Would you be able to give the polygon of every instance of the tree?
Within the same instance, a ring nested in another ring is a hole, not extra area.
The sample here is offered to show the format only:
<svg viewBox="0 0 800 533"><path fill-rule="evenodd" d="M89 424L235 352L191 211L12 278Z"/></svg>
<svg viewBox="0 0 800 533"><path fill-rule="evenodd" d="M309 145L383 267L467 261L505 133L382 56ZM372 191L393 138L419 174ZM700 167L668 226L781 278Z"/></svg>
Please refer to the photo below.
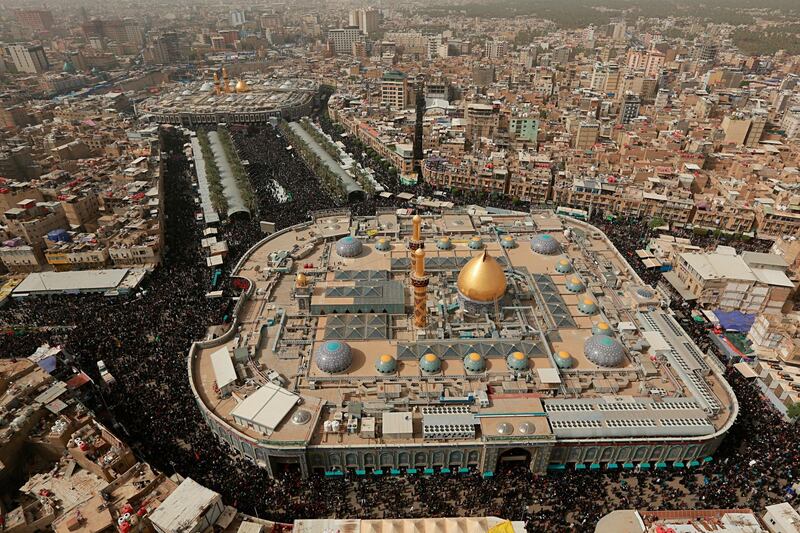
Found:
<svg viewBox="0 0 800 533"><path fill-rule="evenodd" d="M797 420L800 416L800 402L797 402L790 404L787 410L787 414L789 418L793 420Z"/></svg>
<svg viewBox="0 0 800 533"><path fill-rule="evenodd" d="M650 227L651 229L660 227L666 224L665 220L663 218L659 217L655 217L651 219L650 223Z"/></svg>

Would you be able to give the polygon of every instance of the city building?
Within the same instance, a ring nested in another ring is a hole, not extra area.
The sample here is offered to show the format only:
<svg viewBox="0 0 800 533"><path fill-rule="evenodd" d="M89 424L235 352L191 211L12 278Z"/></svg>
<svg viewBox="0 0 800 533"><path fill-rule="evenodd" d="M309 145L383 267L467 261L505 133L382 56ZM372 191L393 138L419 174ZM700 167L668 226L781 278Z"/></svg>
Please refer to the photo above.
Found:
<svg viewBox="0 0 800 533"><path fill-rule="evenodd" d="M332 29L328 31L327 38L328 42L332 43L335 51L338 54L344 54L348 55L352 53L353 45L354 42L362 40L363 36L361 30L357 27L353 27Z"/></svg>
<svg viewBox="0 0 800 533"><path fill-rule="evenodd" d="M409 90L407 77L404 73L397 71L388 71L383 74L380 87L381 93L381 103L394 110L400 110L405 108L408 103L408 90Z"/></svg>
<svg viewBox="0 0 800 533"><path fill-rule="evenodd" d="M679 253L675 266L675 271L678 277L697 298L697 304L713 309L738 310L747 313L781 313L794 290L794 285L785 273L787 264L780 256L753 252L744 252L738 256L733 248L720 246L712 253Z"/></svg>
<svg viewBox="0 0 800 533"><path fill-rule="evenodd" d="M39 74L49 70L50 66L46 55L44 49L41 45L7 45L6 51L17 71L21 73Z"/></svg>
<svg viewBox="0 0 800 533"><path fill-rule="evenodd" d="M233 313L232 333L193 345L188 358L190 384L204 419L219 438L272 473L294 468L304 475L396 471L480 471L489 475L505 464L522 464L535 472L594 464L617 469L700 461L712 454L738 414L737 400L717 369L688 338L673 317L661 308L656 291L645 285L606 238L594 227L544 211L531 214L446 212L429 218L404 216L388 210L373 217L353 218L347 211L316 212L311 222L288 228L262 241L234 273L245 287ZM279 376L298 376L291 385L263 382L260 375L237 375L235 365L251 358ZM261 300L275 296L283 315L278 321ZM267 279L268 270L253 267L275 260L269 271L284 272L276 283ZM487 316L504 324L498 335L488 336ZM306 267L284 269L283 262L301 258ZM528 313L511 312L522 305L537 311ZM260 339L266 334L275 341L266 346Z"/></svg>
<svg viewBox="0 0 800 533"><path fill-rule="evenodd" d="M22 25L36 32L44 32L50 30L54 25L54 19L51 11L44 9L16 9L15 14L18 22Z"/></svg>

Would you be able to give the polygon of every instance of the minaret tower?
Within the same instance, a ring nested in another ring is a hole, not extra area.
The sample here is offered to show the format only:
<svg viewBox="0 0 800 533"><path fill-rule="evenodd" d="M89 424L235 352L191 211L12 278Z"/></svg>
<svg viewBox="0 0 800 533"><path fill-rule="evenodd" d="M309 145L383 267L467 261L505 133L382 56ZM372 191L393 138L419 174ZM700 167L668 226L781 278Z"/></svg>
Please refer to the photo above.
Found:
<svg viewBox="0 0 800 533"><path fill-rule="evenodd" d="M413 287L414 297L414 326L418 328L425 328L427 325L427 289L429 282L429 278L425 272L425 251L421 248L417 248L414 253L414 269L411 275L411 282Z"/></svg>

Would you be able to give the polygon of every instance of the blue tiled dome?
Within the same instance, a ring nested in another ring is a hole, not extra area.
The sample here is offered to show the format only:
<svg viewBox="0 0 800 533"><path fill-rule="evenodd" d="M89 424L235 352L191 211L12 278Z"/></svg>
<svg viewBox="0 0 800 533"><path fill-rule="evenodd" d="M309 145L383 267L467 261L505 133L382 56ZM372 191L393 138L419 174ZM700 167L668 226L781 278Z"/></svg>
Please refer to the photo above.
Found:
<svg viewBox="0 0 800 533"><path fill-rule="evenodd" d="M395 358L390 355L386 354L380 356L375 363L376 369L379 373L383 374L387 374L394 373L397 368L397 362Z"/></svg>
<svg viewBox="0 0 800 533"><path fill-rule="evenodd" d="M391 240L385 237L382 237L376 240L375 248L380 251L387 251L391 250Z"/></svg>
<svg viewBox="0 0 800 533"><path fill-rule="evenodd" d="M587 315L592 315L597 313L598 309L597 304L590 298L586 297L581 299L578 303L578 309L583 313Z"/></svg>
<svg viewBox="0 0 800 533"><path fill-rule="evenodd" d="M625 348L619 341L612 337L604 335L593 335L586 340L584 346L584 352L587 358L596 365L603 367L617 367L621 365L625 358Z"/></svg>
<svg viewBox="0 0 800 533"><path fill-rule="evenodd" d="M452 248L452 244L450 238L446 236L444 236L437 239L436 245L438 249L444 250L448 250Z"/></svg>
<svg viewBox="0 0 800 533"><path fill-rule="evenodd" d="M516 351L512 353L507 356L506 361L508 366L511 370L520 371L527 370L529 365L528 359L523 352Z"/></svg>
<svg viewBox="0 0 800 533"><path fill-rule="evenodd" d="M345 236L337 241L335 248L338 255L342 257L349 258L356 257L362 253L363 247L362 242L352 236Z"/></svg>
<svg viewBox="0 0 800 533"><path fill-rule="evenodd" d="M350 346L347 343L339 341L325 341L317 348L315 359L317 366L321 371L332 374L343 372L349 368L352 362L352 355Z"/></svg>
<svg viewBox="0 0 800 533"><path fill-rule="evenodd" d="M469 241L467 246L471 249L475 250L482 249L483 247L483 242L480 236L473 236Z"/></svg>
<svg viewBox="0 0 800 533"><path fill-rule="evenodd" d="M430 374L438 373L441 369L441 361L438 356L432 353L429 353L422 356L419 361L420 367L423 373Z"/></svg>
<svg viewBox="0 0 800 533"><path fill-rule="evenodd" d="M582 281L577 276L573 275L567 278L566 282L566 286L567 290L573 293L580 293L584 291L585 287Z"/></svg>
<svg viewBox="0 0 800 533"><path fill-rule="evenodd" d="M571 263L568 259L564 258L559 260L555 267L556 271L562 274L567 274L573 272L573 267Z"/></svg>
<svg viewBox="0 0 800 533"><path fill-rule="evenodd" d="M561 247L557 240L552 235L546 234L541 234L532 238L530 245L532 250L537 253L544 255L555 255L561 253Z"/></svg>
<svg viewBox="0 0 800 533"><path fill-rule="evenodd" d="M469 372L483 372L486 367L486 362L484 357L476 352L468 354L464 357L464 365L465 369Z"/></svg>

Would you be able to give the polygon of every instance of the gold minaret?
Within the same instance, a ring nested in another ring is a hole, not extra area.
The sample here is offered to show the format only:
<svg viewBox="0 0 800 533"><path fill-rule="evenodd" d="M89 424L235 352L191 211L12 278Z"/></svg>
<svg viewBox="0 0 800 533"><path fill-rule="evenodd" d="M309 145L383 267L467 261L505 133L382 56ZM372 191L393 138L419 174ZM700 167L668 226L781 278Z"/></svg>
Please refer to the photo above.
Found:
<svg viewBox="0 0 800 533"><path fill-rule="evenodd" d="M424 243L421 237L421 231L422 217L416 213L412 219L413 228L412 233L408 246L410 250L416 250L424 247Z"/></svg>
<svg viewBox="0 0 800 533"><path fill-rule="evenodd" d="M414 269L411 275L411 279L414 295L414 326L418 328L425 328L427 325L427 287L429 283L429 279L425 272L425 251L421 248L417 248L414 253Z"/></svg>
<svg viewBox="0 0 800 533"><path fill-rule="evenodd" d="M213 80L214 80L215 94L220 94L221 90L220 86L220 82L218 74L214 71Z"/></svg>

